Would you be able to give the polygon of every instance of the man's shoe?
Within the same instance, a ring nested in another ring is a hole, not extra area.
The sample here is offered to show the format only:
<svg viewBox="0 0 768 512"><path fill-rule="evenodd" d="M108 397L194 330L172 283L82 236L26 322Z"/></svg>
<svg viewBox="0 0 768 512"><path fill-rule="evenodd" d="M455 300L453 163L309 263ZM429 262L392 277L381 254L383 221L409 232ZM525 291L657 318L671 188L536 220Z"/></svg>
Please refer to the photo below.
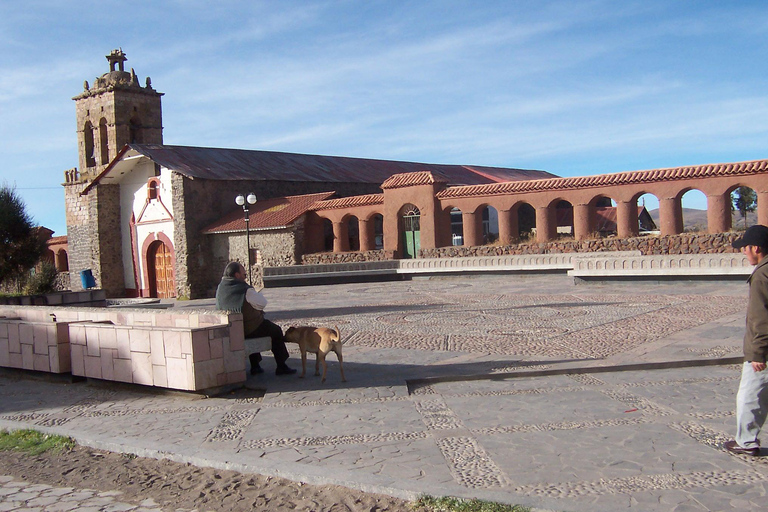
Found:
<svg viewBox="0 0 768 512"><path fill-rule="evenodd" d="M741 447L735 440L731 440L724 443L725 449L730 452L736 454L744 454L753 456L757 456L760 450L759 447L747 448Z"/></svg>
<svg viewBox="0 0 768 512"><path fill-rule="evenodd" d="M252 365L250 372L251 375L254 375L263 373L264 371L260 366L260 365L256 364L258 365Z"/></svg>
<svg viewBox="0 0 768 512"><path fill-rule="evenodd" d="M291 368L286 365L282 365L284 366L279 366L276 370L275 374L278 375L287 375L294 374L298 371L297 370Z"/></svg>

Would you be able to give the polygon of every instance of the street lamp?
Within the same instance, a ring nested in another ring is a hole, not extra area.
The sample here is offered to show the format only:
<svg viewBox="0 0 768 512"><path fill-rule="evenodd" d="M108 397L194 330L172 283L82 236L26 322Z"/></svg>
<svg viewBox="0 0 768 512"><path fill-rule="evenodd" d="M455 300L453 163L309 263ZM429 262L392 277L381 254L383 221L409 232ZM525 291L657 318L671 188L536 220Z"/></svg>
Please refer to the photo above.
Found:
<svg viewBox="0 0 768 512"><path fill-rule="evenodd" d="M236 205L242 206L244 214L244 218L246 226L246 243L248 266L249 285L250 283L252 286L250 241L249 218L249 205L253 205L258 201L254 193L248 193L247 197L240 194L235 199Z"/></svg>

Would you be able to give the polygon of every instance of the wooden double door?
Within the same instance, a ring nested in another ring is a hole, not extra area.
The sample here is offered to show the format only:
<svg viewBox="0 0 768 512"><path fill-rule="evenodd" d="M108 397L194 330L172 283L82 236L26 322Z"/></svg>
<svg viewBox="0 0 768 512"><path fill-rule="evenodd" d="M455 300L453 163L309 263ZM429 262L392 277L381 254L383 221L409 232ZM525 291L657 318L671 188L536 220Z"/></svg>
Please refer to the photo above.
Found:
<svg viewBox="0 0 768 512"><path fill-rule="evenodd" d="M176 297L174 265L172 253L164 242L157 240L150 245L148 252L148 271L150 294L151 297L162 298L169 298Z"/></svg>

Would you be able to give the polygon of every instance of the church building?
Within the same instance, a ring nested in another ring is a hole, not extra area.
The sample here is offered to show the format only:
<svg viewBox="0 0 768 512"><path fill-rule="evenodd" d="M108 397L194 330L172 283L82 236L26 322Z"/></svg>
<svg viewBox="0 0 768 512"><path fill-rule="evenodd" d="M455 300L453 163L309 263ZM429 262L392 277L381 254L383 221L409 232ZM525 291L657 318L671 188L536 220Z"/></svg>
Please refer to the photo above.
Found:
<svg viewBox="0 0 768 512"><path fill-rule="evenodd" d="M246 254L253 265L280 266L298 264L303 254L328 250L384 250L392 257L416 257L419 247L406 246L381 212L368 219L360 219L360 234L344 226L343 242L336 227L322 221L315 211L322 203L336 209L340 203L355 206L383 204L382 184L424 186L436 190L451 186L472 186L555 177L542 171L457 165L432 164L245 150L163 145L161 97L147 77L142 86L134 70L125 71L126 54L116 49L106 56L110 69L75 97L78 140L79 167L65 172L66 219L72 289L79 287L78 272L91 269L97 284L111 297L180 297L195 298L211 296L227 261ZM258 202L250 207L249 229L246 233L243 208L235 203L236 196L254 194ZM245 249L246 235L250 246Z"/></svg>

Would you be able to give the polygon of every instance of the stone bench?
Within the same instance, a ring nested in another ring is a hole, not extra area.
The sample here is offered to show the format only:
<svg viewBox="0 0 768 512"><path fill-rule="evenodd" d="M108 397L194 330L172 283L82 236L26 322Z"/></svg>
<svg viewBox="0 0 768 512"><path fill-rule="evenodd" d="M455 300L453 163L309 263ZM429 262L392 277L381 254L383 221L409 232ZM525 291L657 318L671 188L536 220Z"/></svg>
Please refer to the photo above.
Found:
<svg viewBox="0 0 768 512"><path fill-rule="evenodd" d="M48 321L32 321L13 316L0 317L0 366L14 368L52 373L70 373L70 356L69 333L67 323Z"/></svg>
<svg viewBox="0 0 768 512"><path fill-rule="evenodd" d="M686 278L695 279L709 278L714 279L736 278L740 279L748 277L753 269L744 255L737 253L722 253L718 254L693 254L632 256L620 258L594 257L590 259L580 259L575 261L574 269L567 274L577 280L633 278L658 279L669 278L682 279Z"/></svg>
<svg viewBox="0 0 768 512"><path fill-rule="evenodd" d="M77 376L190 391L201 391L242 384L246 381L246 359L241 315L207 310L159 311L101 308L66 308L46 306L0 306L0 336L0 366L4 366L56 373L70 372Z"/></svg>
<svg viewBox="0 0 768 512"><path fill-rule="evenodd" d="M71 374L84 377L190 391L200 391L243 382L245 377L244 347L230 338L230 327L226 324L193 327L185 326L168 326L83 322L70 325L70 337L72 360Z"/></svg>

